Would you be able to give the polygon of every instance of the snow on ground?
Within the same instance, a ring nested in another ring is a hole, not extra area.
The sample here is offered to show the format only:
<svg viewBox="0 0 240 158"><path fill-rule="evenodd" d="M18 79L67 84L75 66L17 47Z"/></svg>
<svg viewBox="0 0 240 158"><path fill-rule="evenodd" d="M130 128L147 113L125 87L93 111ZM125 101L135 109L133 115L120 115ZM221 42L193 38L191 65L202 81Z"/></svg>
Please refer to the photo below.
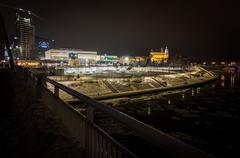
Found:
<svg viewBox="0 0 240 158"><path fill-rule="evenodd" d="M140 90L156 88L176 86L198 82L202 80L206 80L212 77L206 70L200 69L196 67L188 71L183 71L171 73L154 72L150 73L146 72L147 71L141 72L135 72L136 74L132 72L124 72L121 73L112 71L95 74L90 75L88 74L81 74L77 79L65 81L60 81L58 82L88 96L92 97L105 95L113 93L117 93L133 91ZM61 91L60 92L60 97L65 100L70 100L74 98ZM53 87L48 87L53 90ZM129 75L126 77L126 73Z"/></svg>

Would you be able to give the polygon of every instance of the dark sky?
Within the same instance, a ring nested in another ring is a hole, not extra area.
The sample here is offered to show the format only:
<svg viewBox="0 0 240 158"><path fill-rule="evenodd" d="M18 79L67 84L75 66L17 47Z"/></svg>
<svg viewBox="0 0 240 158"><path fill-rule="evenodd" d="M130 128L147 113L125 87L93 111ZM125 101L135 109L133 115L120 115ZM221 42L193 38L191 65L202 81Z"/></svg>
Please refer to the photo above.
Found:
<svg viewBox="0 0 240 158"><path fill-rule="evenodd" d="M153 48L157 49L161 47L168 46L171 53L176 53L191 57L206 58L240 58L240 54L238 46L240 42L239 38L240 18L237 5L234 1L228 0L164 0L152 1L154 0L136 1L94 0L75 1L65 0L64 2L51 0L34 0L30 1L18 0L1 0L1 3L7 4L29 9L41 16L44 20L36 21L36 33L41 36L54 39L58 47L62 47L79 48L91 50L97 50L102 52L111 53L118 55L147 55L149 50ZM7 23L9 27L9 32L12 32L14 24L14 15L11 10L0 9L4 12L5 17L8 17Z"/></svg>

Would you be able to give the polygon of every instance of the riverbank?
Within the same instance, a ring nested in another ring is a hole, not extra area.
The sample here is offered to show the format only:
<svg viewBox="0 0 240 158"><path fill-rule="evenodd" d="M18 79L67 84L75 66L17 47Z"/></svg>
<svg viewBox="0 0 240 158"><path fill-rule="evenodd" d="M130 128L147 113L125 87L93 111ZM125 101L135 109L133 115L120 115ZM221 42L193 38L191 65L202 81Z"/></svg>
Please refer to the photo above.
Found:
<svg viewBox="0 0 240 158"><path fill-rule="evenodd" d="M133 97L129 102L123 102L116 106L116 109L164 132L182 141L206 152L212 154L218 158L235 157L239 157L238 147L237 143L240 139L239 134L239 129L235 126L240 123L240 110L239 108L240 100L239 96L240 92L240 73L224 71L217 71L221 77L215 81L200 85L199 86L190 88L186 91L174 94L175 90L167 95L162 96L157 93L152 95L150 100L139 99L135 101ZM144 146L144 142L139 141L138 137L130 132L127 133L125 130L120 128L113 130L111 121L106 118L99 116L102 120L99 124L111 131L113 135L124 143L130 146L137 154L139 151L148 151L148 153L141 152L140 157L146 157L153 152L151 149ZM133 142L129 143L131 139Z"/></svg>
<svg viewBox="0 0 240 158"><path fill-rule="evenodd" d="M197 80L190 82L186 83L186 81L184 84L180 85L173 86L169 87L153 88L151 89L139 90L127 92L117 93L101 96L93 97L94 99L99 100L113 99L114 98L129 97L139 95L147 94L152 93L161 92L173 90L183 89L195 86L197 86L208 83L213 82L219 78L219 75L216 74L216 75L209 79L196 81Z"/></svg>
<svg viewBox="0 0 240 158"><path fill-rule="evenodd" d="M138 96L146 94L148 94L162 92L176 90L190 88L188 87L200 86L208 83L213 82L219 78L219 75L215 73L208 71L202 68L200 69L205 72L208 75L201 77L194 77L193 79L189 79L180 81L178 81L178 78L174 79L172 79L172 83L165 86L160 86L156 88L153 87L144 89L140 89L129 91L123 92L119 92L102 95L96 96L91 96L93 99L98 100L104 100L120 98ZM70 99L66 100L71 104L75 104L79 102L78 100ZM115 86L111 86L113 90L114 87ZM157 82L159 79L157 80L154 78ZM111 84L109 83L108 83L109 85Z"/></svg>

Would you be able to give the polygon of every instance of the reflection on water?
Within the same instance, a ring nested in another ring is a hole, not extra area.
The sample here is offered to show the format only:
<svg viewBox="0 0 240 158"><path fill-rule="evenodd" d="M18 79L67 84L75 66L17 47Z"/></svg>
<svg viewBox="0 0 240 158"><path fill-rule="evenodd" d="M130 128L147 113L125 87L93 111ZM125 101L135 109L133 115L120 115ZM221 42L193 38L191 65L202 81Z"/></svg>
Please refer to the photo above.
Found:
<svg viewBox="0 0 240 158"><path fill-rule="evenodd" d="M147 109L147 114L150 115L151 113L151 107L149 105Z"/></svg>
<svg viewBox="0 0 240 158"><path fill-rule="evenodd" d="M224 89L225 86L225 82L226 81L222 80L221 85Z"/></svg>
<svg viewBox="0 0 240 158"><path fill-rule="evenodd" d="M223 75L221 75L221 80L225 81L223 80L225 80L225 76Z"/></svg>
<svg viewBox="0 0 240 158"><path fill-rule="evenodd" d="M236 74L231 74L231 87L232 89L235 85L235 82Z"/></svg>
<svg viewBox="0 0 240 158"><path fill-rule="evenodd" d="M221 85L224 89L226 82L228 83L230 88L235 88L236 86L236 80L238 79L239 73L230 71L229 70L227 74L221 74L220 81L221 79ZM230 79L229 81L229 77L230 75Z"/></svg>
<svg viewBox="0 0 240 158"><path fill-rule="evenodd" d="M232 72L227 72L221 71L221 76L219 80L213 83L183 91L179 91L178 93L168 93L168 95L159 95L161 94L152 95L150 100L140 100L119 106L119 110L120 110L146 123L150 124L154 127L159 129L189 144L213 154L218 157L235 157L234 154L238 154L240 156L236 145L240 139L240 130L235 127L240 124L240 83L239 77L240 73Z"/></svg>
<svg viewBox="0 0 240 158"><path fill-rule="evenodd" d="M171 99L169 97L168 102L169 106L171 103Z"/></svg>
<svg viewBox="0 0 240 158"><path fill-rule="evenodd" d="M201 89L199 86L197 89L197 94L199 94Z"/></svg>
<svg viewBox="0 0 240 158"><path fill-rule="evenodd" d="M194 95L194 88L192 88L192 93L191 93L193 97Z"/></svg>
<svg viewBox="0 0 240 158"><path fill-rule="evenodd" d="M183 92L182 97L183 101L185 98L185 94Z"/></svg>

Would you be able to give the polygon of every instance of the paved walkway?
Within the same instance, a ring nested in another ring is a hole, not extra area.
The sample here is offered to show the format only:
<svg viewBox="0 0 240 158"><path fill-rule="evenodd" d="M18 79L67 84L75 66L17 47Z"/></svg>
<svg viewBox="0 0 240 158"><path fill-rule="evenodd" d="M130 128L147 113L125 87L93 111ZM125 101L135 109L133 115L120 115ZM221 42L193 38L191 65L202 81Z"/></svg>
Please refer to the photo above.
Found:
<svg viewBox="0 0 240 158"><path fill-rule="evenodd" d="M80 149L78 143L69 138L67 133L62 127L55 119L53 114L42 104L41 100L36 99L34 94L32 85L27 84L26 79L21 75L6 69L0 69L0 79L1 93L0 97L1 101L0 118L0 158L13 158L20 157L29 158L27 157L36 158L65 158L69 158L84 157L82 149Z"/></svg>

